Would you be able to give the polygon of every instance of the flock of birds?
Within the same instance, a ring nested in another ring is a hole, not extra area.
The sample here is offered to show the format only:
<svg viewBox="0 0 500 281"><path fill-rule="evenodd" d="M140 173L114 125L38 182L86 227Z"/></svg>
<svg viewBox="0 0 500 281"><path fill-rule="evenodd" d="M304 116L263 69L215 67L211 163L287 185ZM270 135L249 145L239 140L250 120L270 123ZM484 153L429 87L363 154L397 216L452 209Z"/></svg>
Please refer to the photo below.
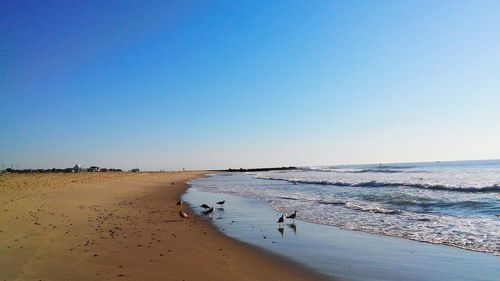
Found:
<svg viewBox="0 0 500 281"><path fill-rule="evenodd" d="M201 213L205 215L209 215L213 214L214 210L214 208L213 206L209 206L206 204L202 204L203 205L199 206L205 210ZM225 203L225 200L221 201L215 203L220 206L221 209Z"/></svg>
<svg viewBox="0 0 500 281"><path fill-rule="evenodd" d="M286 213L279 218L277 222L279 226L283 226L285 219L285 218L288 219L292 219L293 221L293 223L295 223L296 215L297 215L297 211L295 210L293 214L289 215L286 214Z"/></svg>
<svg viewBox="0 0 500 281"><path fill-rule="evenodd" d="M208 206L207 204L203 204L199 207L201 207L205 210L202 211L202 214L206 215L210 215L214 213L214 207L212 206ZM180 210L179 212L179 216L183 218L189 218L189 214L185 211L184 210ZM221 201L215 203L222 207L225 203L225 200ZM184 201L180 200L175 204L178 205L183 205Z"/></svg>
<svg viewBox="0 0 500 281"><path fill-rule="evenodd" d="M295 220L297 215L297 211L295 210L293 214L287 215L287 213L284 214L279 217L278 221L277 221L279 229L283 229L284 225L285 219L292 219L293 221L292 226L295 227ZM210 216L214 213L214 207L204 203L199 207L203 208L202 214ZM189 214L185 211L180 209L179 213L180 217L185 218L189 218ZM215 203L221 207L218 208L223 210L223 207L226 201L224 200ZM183 200L179 200L176 205L183 205Z"/></svg>

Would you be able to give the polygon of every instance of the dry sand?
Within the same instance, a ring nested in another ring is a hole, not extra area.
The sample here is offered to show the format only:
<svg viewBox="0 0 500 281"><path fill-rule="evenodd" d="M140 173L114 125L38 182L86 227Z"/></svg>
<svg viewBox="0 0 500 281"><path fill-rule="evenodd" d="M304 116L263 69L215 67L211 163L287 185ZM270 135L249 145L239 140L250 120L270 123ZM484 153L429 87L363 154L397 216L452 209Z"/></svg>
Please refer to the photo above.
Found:
<svg viewBox="0 0 500 281"><path fill-rule="evenodd" d="M18 174L0 175L0 280L174 280L317 280L321 277L285 259L228 238L217 231L206 221L195 216L186 205L180 207L175 205L186 187L185 181L195 177L204 176L204 172L166 173L89 173L67 174ZM181 219L178 213L181 208L191 215L189 219Z"/></svg>

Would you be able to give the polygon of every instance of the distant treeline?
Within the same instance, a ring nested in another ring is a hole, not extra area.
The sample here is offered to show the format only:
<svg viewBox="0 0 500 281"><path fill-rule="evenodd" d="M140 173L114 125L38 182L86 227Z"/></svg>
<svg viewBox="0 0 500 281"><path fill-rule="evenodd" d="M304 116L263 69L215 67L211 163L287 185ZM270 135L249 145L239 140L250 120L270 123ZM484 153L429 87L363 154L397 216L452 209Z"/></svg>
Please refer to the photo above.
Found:
<svg viewBox="0 0 500 281"><path fill-rule="evenodd" d="M266 171L285 170L295 170L299 168L291 166L289 167L280 167L262 168L257 168L245 169L241 168L237 169L230 169L224 171L233 172L262 172Z"/></svg>
<svg viewBox="0 0 500 281"><path fill-rule="evenodd" d="M54 168L50 169L22 169L16 170L18 169L7 168L4 172L11 173L63 173L84 172L123 172L123 170L121 169L107 168L101 168L96 170L94 169L85 169L75 170L74 168L58 169Z"/></svg>

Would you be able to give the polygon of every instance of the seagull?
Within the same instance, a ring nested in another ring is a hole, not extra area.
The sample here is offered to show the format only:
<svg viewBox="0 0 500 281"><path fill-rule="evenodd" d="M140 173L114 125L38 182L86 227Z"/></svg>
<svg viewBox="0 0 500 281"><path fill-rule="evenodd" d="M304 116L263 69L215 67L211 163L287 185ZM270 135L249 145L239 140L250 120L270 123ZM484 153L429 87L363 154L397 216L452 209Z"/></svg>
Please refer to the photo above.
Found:
<svg viewBox="0 0 500 281"><path fill-rule="evenodd" d="M279 226L284 223L284 215L283 215L278 219L277 223L279 224Z"/></svg>
<svg viewBox="0 0 500 281"><path fill-rule="evenodd" d="M175 204L177 205L181 205L184 203L182 202L184 201L180 200Z"/></svg>
<svg viewBox="0 0 500 281"><path fill-rule="evenodd" d="M294 222L296 217L297 212L295 209L294 213L286 217L287 218L292 219Z"/></svg>
<svg viewBox="0 0 500 281"><path fill-rule="evenodd" d="M223 206L225 202L225 200L221 201L215 203L221 206Z"/></svg>
<svg viewBox="0 0 500 281"><path fill-rule="evenodd" d="M201 207L205 209L209 209L210 208L207 204L203 204L199 207Z"/></svg>
<svg viewBox="0 0 500 281"><path fill-rule="evenodd" d="M179 213L180 217L185 218L189 218L189 215L184 211L180 210Z"/></svg>
<svg viewBox="0 0 500 281"><path fill-rule="evenodd" d="M204 215L209 215L213 213L214 211L214 209L215 208L211 207L209 209L202 212Z"/></svg>

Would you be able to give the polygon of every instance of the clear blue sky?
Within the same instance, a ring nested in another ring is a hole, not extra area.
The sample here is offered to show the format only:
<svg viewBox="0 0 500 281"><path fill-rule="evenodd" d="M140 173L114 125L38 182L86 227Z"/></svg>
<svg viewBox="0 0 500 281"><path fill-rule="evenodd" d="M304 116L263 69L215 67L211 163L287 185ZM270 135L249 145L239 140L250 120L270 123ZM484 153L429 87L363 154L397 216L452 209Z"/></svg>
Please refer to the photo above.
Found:
<svg viewBox="0 0 500 281"><path fill-rule="evenodd" d="M500 1L171 1L0 1L0 163L28 168L71 166L75 163L124 168L139 167L143 169L218 168L287 165L311 165L500 158Z"/></svg>

